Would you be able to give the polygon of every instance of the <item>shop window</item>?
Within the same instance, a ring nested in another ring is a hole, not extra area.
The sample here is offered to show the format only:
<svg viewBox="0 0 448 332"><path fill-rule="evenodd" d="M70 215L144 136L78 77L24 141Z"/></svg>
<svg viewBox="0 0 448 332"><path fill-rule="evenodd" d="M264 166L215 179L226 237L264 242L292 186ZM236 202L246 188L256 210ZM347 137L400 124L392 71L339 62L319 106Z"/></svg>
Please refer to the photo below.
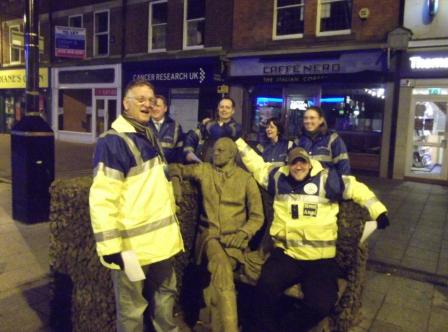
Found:
<svg viewBox="0 0 448 332"><path fill-rule="evenodd" d="M282 39L302 37L304 30L304 0L275 0L274 5L273 37L273 39Z"/></svg>
<svg viewBox="0 0 448 332"><path fill-rule="evenodd" d="M205 0L184 0L184 34L183 43L184 49L197 48L202 48L204 45L205 19Z"/></svg>
<svg viewBox="0 0 448 332"><path fill-rule="evenodd" d="M317 36L327 35L346 34L350 33L351 29L352 10L352 0L320 0L318 4L317 19Z"/></svg>
<svg viewBox="0 0 448 332"><path fill-rule="evenodd" d="M77 15L69 16L68 19L68 25L69 27L73 27L82 28L83 26L83 15L81 14L82 15Z"/></svg>
<svg viewBox="0 0 448 332"><path fill-rule="evenodd" d="M166 42L167 20L167 1L161 1L151 2L149 8L149 20L150 18L149 27L149 51L164 51L166 48Z"/></svg>
<svg viewBox="0 0 448 332"><path fill-rule="evenodd" d="M9 26L9 31L10 51L10 64L18 64L22 63L24 58L24 54L23 47L20 47L16 45L14 45L13 40L13 36L14 32L20 32L20 25L11 25L13 26Z"/></svg>
<svg viewBox="0 0 448 332"><path fill-rule="evenodd" d="M95 12L94 17L94 56L105 56L109 55L109 11Z"/></svg>
<svg viewBox="0 0 448 332"><path fill-rule="evenodd" d="M92 89L64 89L59 91L58 106L58 129L66 131L88 133L92 131Z"/></svg>

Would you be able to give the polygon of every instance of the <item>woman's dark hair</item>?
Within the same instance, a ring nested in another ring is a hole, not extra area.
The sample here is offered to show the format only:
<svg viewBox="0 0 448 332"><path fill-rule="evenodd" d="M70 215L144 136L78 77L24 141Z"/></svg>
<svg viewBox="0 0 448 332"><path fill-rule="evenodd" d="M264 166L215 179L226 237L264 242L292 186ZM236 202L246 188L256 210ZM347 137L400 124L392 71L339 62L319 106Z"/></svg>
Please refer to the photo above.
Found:
<svg viewBox="0 0 448 332"><path fill-rule="evenodd" d="M281 123L280 119L276 117L271 117L273 118L269 118L266 122L266 127L271 123L277 128L278 132L278 137L280 138L282 137L284 133L284 129L282 124Z"/></svg>
<svg viewBox="0 0 448 332"><path fill-rule="evenodd" d="M323 120L323 121L320 126L319 131L320 129L321 133L326 134L328 130L328 127L326 119L323 111L320 107L316 106L310 106L310 107L306 109L305 113L310 110L312 110L316 112ZM303 130L304 131L305 131L304 127Z"/></svg>

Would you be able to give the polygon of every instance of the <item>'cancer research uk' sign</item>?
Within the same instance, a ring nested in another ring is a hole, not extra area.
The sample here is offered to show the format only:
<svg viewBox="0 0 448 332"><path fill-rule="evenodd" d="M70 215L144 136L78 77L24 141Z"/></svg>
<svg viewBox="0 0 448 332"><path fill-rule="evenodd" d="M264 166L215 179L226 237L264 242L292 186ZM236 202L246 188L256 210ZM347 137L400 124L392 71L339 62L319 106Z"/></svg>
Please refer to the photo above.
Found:
<svg viewBox="0 0 448 332"><path fill-rule="evenodd" d="M55 26L55 56L58 57L75 58L82 59L86 57L86 29L82 28L59 26Z"/></svg>

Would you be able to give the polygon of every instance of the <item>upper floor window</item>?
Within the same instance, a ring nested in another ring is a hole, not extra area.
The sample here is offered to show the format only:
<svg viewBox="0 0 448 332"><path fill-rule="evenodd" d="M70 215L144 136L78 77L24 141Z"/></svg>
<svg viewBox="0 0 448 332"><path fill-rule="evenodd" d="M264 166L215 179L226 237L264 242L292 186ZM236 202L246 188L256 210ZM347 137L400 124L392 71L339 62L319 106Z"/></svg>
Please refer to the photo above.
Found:
<svg viewBox="0 0 448 332"><path fill-rule="evenodd" d="M202 48L204 45L205 19L205 0L184 0L184 32L183 45L184 49L193 48Z"/></svg>
<svg viewBox="0 0 448 332"><path fill-rule="evenodd" d="M304 27L304 0L275 0L274 5L273 39L283 39L299 37L303 37Z"/></svg>
<svg viewBox="0 0 448 332"><path fill-rule="evenodd" d="M71 27L75 27L82 28L83 26L83 15L73 15L68 17L68 26Z"/></svg>
<svg viewBox="0 0 448 332"><path fill-rule="evenodd" d="M94 56L105 56L109 55L109 10L104 11L94 12Z"/></svg>
<svg viewBox="0 0 448 332"><path fill-rule="evenodd" d="M10 64L19 64L23 62L24 56L23 45L20 47L14 44L13 40L18 38L20 39L21 38L23 44L23 35L22 33L22 37L16 35L14 38L14 32L20 32L20 25L13 25L9 26L9 34L10 56Z"/></svg>
<svg viewBox="0 0 448 332"><path fill-rule="evenodd" d="M167 0L163 0L161 1L151 2L149 6L149 20L150 18L149 27L149 51L162 51L166 50L166 42L167 20Z"/></svg>
<svg viewBox="0 0 448 332"><path fill-rule="evenodd" d="M351 29L352 10L352 0L320 0L319 3L318 8L317 31L317 35L327 35L346 34L350 33Z"/></svg>

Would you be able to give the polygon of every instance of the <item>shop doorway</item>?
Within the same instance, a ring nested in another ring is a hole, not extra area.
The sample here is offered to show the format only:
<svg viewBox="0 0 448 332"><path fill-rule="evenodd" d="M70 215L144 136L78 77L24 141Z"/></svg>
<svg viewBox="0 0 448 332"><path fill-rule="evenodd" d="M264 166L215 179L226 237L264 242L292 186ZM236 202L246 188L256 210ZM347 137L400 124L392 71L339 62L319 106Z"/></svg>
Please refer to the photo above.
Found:
<svg viewBox="0 0 448 332"><path fill-rule="evenodd" d="M448 112L448 95L427 95L425 96L414 96L411 105L410 128L407 152L407 159L406 176L421 178L439 180L443 180L447 179L447 168L448 152L447 154L448 124L447 118Z"/></svg>
<svg viewBox="0 0 448 332"><path fill-rule="evenodd" d="M95 112L95 136L97 137L106 131L110 129L113 122L117 117L117 100L114 98L101 98L95 97L95 104L94 108Z"/></svg>

